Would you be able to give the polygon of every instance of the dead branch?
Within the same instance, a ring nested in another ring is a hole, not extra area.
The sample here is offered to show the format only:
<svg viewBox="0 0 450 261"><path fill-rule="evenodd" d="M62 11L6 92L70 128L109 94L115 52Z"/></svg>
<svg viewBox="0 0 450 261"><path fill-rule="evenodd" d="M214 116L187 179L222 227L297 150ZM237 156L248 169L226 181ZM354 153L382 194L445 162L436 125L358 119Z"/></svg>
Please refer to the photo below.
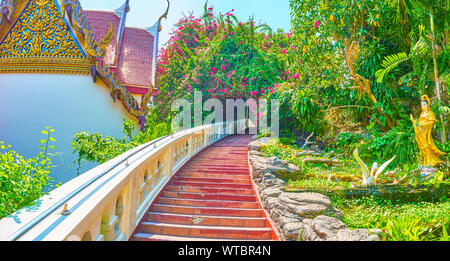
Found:
<svg viewBox="0 0 450 261"><path fill-rule="evenodd" d="M314 132L310 134L312 135L309 135L305 141L305 142L301 149L303 150L304 149L309 145L312 145L313 143L314 142L310 142L310 140L314 134L314 133Z"/></svg>
<svg viewBox="0 0 450 261"><path fill-rule="evenodd" d="M336 159L323 159L311 158L307 158L302 161L304 163L317 163L326 165L327 167L334 166L338 165L339 163L340 162Z"/></svg>

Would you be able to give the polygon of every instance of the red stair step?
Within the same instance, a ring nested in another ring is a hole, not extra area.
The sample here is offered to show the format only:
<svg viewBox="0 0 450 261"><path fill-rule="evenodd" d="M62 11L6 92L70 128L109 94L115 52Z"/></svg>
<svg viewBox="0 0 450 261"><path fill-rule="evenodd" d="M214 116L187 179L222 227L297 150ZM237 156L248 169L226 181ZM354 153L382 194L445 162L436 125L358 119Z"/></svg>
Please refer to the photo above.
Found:
<svg viewBox="0 0 450 261"><path fill-rule="evenodd" d="M219 184L213 183L195 182L191 182L174 180L174 181L171 182L171 185L178 186L185 186L200 187L217 188ZM227 183L223 183L219 185L222 188L231 188L248 189L252 189L252 185L250 184L239 184Z"/></svg>
<svg viewBox="0 0 450 261"><path fill-rule="evenodd" d="M147 216L147 221L160 223L179 224L194 225L209 226L250 227L265 227L267 223L266 219L262 217L260 218L236 217L216 216L207 216L185 215L166 213L150 212Z"/></svg>
<svg viewBox="0 0 450 261"><path fill-rule="evenodd" d="M208 238L186 237L177 236L161 235L155 234L141 233L137 233L132 239L132 240L137 241L179 241L183 242L196 241L268 241L270 240L265 240L257 239L253 240L245 239L247 240L239 239L235 239L213 238Z"/></svg>
<svg viewBox="0 0 450 261"><path fill-rule="evenodd" d="M249 189L224 188L204 188L200 187L182 186L167 186L165 191L178 192L197 193L218 194L231 194L250 195L254 195L254 194L253 190Z"/></svg>
<svg viewBox="0 0 450 261"><path fill-rule="evenodd" d="M178 177L191 178L199 178L218 179L226 179L228 180L233 179L246 180L250 181L250 176L248 175L225 174L208 173L194 172L181 172L178 176Z"/></svg>
<svg viewBox="0 0 450 261"><path fill-rule="evenodd" d="M152 211L155 212L176 213L180 214L201 215L207 215L216 216L220 215L227 216L232 216L253 217L262 217L263 215L262 210L256 209L227 208L209 207L189 206L169 205L157 204L152 205Z"/></svg>
<svg viewBox="0 0 450 261"><path fill-rule="evenodd" d="M141 227L142 232L150 234L160 234L176 236L191 237L221 238L230 239L271 239L271 228L249 228L227 227L205 226L186 225L144 222Z"/></svg>
<svg viewBox="0 0 450 261"><path fill-rule="evenodd" d="M165 197L174 198L195 199L217 200L235 201L239 201L256 202L256 196L254 195L244 195L222 194L217 194L195 193L191 193L177 192L167 191L167 190L163 192L163 196Z"/></svg>
<svg viewBox="0 0 450 261"><path fill-rule="evenodd" d="M130 240L141 241L214 241L227 240L252 241L273 240L278 238L259 203L251 180L248 162L248 145L251 139L251 135L239 135L226 138L205 149L183 166L159 195L157 199L151 206Z"/></svg>
<svg viewBox="0 0 450 261"><path fill-rule="evenodd" d="M174 181L178 181L195 182L214 183L217 185L217 183L223 184L221 183L226 183L231 184L229 183L240 184L251 184L251 181L248 179L241 180L239 179L235 179L215 178L195 178L180 176L176 176L174 179Z"/></svg>
<svg viewBox="0 0 450 261"><path fill-rule="evenodd" d="M159 197L158 203L162 205L172 205L191 206L202 207L225 208L233 208L254 209L258 209L258 203L256 202L229 201L217 200L203 200L187 199L173 198Z"/></svg>

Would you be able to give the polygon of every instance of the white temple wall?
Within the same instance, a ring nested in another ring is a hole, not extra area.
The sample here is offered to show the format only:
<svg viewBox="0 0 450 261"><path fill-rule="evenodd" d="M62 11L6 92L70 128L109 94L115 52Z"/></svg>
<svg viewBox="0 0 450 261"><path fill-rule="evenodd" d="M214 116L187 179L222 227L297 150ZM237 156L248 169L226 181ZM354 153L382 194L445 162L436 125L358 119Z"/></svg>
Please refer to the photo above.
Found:
<svg viewBox="0 0 450 261"><path fill-rule="evenodd" d="M56 139L55 147L59 155L52 159L55 166L51 174L57 183L65 183L76 176L77 164L73 163L77 158L72 149L73 136L77 133L84 131L91 133L97 132L102 134L119 138L123 137L122 130L123 119L131 117L122 106L119 100L114 103L108 89L100 79L95 84L90 76L46 74L0 74L0 140L12 146L12 149L18 152L26 158L36 156L39 150L40 142L45 137L41 132L47 126L51 126L55 131L52 136ZM83 163L81 173L83 173L96 165Z"/></svg>

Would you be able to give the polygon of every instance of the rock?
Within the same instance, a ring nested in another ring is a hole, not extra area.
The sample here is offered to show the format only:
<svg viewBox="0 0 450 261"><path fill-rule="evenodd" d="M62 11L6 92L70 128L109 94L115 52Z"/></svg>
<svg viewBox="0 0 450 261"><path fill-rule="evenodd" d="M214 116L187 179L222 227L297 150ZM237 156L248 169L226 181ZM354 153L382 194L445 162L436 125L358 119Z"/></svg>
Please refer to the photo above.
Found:
<svg viewBox="0 0 450 261"><path fill-rule="evenodd" d="M299 236L300 232L303 228L303 224L300 222L292 222L284 225L282 229L282 233L285 239L288 240L294 241L299 239Z"/></svg>
<svg viewBox="0 0 450 261"><path fill-rule="evenodd" d="M270 158L264 157L261 151L262 146L273 141L271 138L264 138L250 142L249 149L249 161L252 167L253 179L259 188L259 193L264 207L267 211L279 230L283 240L327 241L375 241L380 240L381 231L369 231L365 229L353 230L348 229L344 223L335 217L342 218L342 214L332 206L332 203L328 196L316 193L292 193L284 192L284 187L287 185L283 179L297 177L301 178L304 174L300 168L293 164L275 157ZM318 153L310 150L303 153Z"/></svg>
<svg viewBox="0 0 450 261"><path fill-rule="evenodd" d="M280 213L284 215L280 215L279 221L280 227L284 227L285 225L289 223L294 223L302 221L299 218L292 214L288 213ZM285 215L286 214L288 215Z"/></svg>
<svg viewBox="0 0 450 261"><path fill-rule="evenodd" d="M370 234L379 236L381 238L384 233L383 230L379 229L369 229Z"/></svg>
<svg viewBox="0 0 450 261"><path fill-rule="evenodd" d="M280 200L284 202L294 204L298 203L307 204L320 204L328 206L331 206L331 200L326 196L321 194L315 193L286 193L288 192L284 193L280 196Z"/></svg>
<svg viewBox="0 0 450 261"><path fill-rule="evenodd" d="M308 205L299 206L295 206L292 208L290 208L290 211L302 217L315 217L326 213L328 209L327 206L322 205L318 204L306 204ZM293 205L288 205L291 206Z"/></svg>
<svg viewBox="0 0 450 261"><path fill-rule="evenodd" d="M282 193L279 198L282 203L286 204L290 213L293 213L303 218L314 218L321 215L326 214L331 214L336 212L332 206L331 201L327 196L321 194L315 193Z"/></svg>
<svg viewBox="0 0 450 261"><path fill-rule="evenodd" d="M268 172L279 177L285 177L291 175L303 174L302 173L301 169L296 166L285 161L280 160L276 157L269 158L255 155L256 154L249 154L249 160L251 164L253 171L253 177L256 179L260 177L267 172Z"/></svg>
<svg viewBox="0 0 450 261"><path fill-rule="evenodd" d="M265 188L263 189L274 187L281 188L285 186L286 186L286 184L283 180L277 179L263 179L261 183L261 187Z"/></svg>
<svg viewBox="0 0 450 261"><path fill-rule="evenodd" d="M263 201L269 197L276 198L283 193L280 187L276 187L272 188L268 188L262 191L261 199L263 200Z"/></svg>
<svg viewBox="0 0 450 261"><path fill-rule="evenodd" d="M265 137L251 142L250 142L248 146L249 150L252 150L261 151L262 147L265 145L276 144L277 140L274 138Z"/></svg>
<svg viewBox="0 0 450 261"><path fill-rule="evenodd" d="M303 223L305 228L302 236L304 241L379 241L380 237L375 233L365 229L350 230L343 222L335 218L330 217L326 216L319 216L309 223L310 224Z"/></svg>
<svg viewBox="0 0 450 261"><path fill-rule="evenodd" d="M265 207L267 210L271 210L279 206L280 203L278 198L268 197L266 199L262 199Z"/></svg>
<svg viewBox="0 0 450 261"><path fill-rule="evenodd" d="M361 229L355 230L344 229L337 232L336 239L338 241L380 241L380 238L375 234L369 233L371 232L365 229Z"/></svg>
<svg viewBox="0 0 450 261"><path fill-rule="evenodd" d="M341 230L347 228L345 224L341 221L335 218L330 217L322 215L315 218L310 224L306 226L302 235L303 236L303 240L308 241L337 241L337 233Z"/></svg>
<svg viewBox="0 0 450 261"><path fill-rule="evenodd" d="M250 150L249 152L249 156L256 156L263 157L263 153L259 151L255 150Z"/></svg>

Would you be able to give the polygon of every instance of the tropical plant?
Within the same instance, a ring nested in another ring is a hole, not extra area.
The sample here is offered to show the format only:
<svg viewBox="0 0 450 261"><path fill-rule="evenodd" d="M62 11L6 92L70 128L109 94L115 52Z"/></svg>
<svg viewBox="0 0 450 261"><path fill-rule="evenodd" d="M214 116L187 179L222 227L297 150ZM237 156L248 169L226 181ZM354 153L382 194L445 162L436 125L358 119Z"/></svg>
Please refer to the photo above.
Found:
<svg viewBox="0 0 450 261"><path fill-rule="evenodd" d="M170 118L163 120L159 119L159 114L155 112L156 108L152 106L146 118L146 124L143 130L136 134L134 134L135 130L135 121L124 119L122 131L125 137L117 138L109 136L105 136L99 133L89 134L91 133L83 132L74 135L74 140L72 143L73 150L78 156L77 160L73 162L78 164L78 174L79 176L82 163L84 161L94 162L99 164L104 163L140 145L171 133L171 122Z"/></svg>
<svg viewBox="0 0 450 261"><path fill-rule="evenodd" d="M376 185L379 177L390 163L397 157L395 156L391 159L380 166L379 167L377 162L374 162L370 170L369 169L365 163L360 158L358 153L358 149L356 149L353 154L354 157L360 166L361 168L363 180L362 179L362 184L363 186L367 186Z"/></svg>
<svg viewBox="0 0 450 261"><path fill-rule="evenodd" d="M0 218L5 217L24 207L30 206L37 199L43 195L52 188L49 184L53 179L49 175L52 167L51 157L55 155L49 152L56 147L50 144L56 141L51 135L54 131L51 127L47 127L41 132L46 136L41 141L40 150L38 155L32 158L26 159L17 152L13 150L11 146L0 141Z"/></svg>
<svg viewBox="0 0 450 261"><path fill-rule="evenodd" d="M398 1L390 1L398 5L401 10L403 24L405 30L410 30L409 35L411 35L416 39L416 43L410 46L410 55L403 52L387 56L382 63L383 69L377 70L377 80L380 84L389 72L396 68L401 64L410 61L415 74L419 80L418 87L422 95L427 93L427 82L434 81L434 92L439 102L439 106L444 109L439 112L442 133L441 137L444 144L447 140L444 112L447 102L442 96L443 90L441 82L446 78L448 63L439 63L440 56L447 57L448 42L448 21L446 17L450 9L448 1L435 0L400 0ZM410 26L410 23L414 23L416 28ZM436 17L440 17L436 25ZM418 28L418 31L413 30Z"/></svg>

